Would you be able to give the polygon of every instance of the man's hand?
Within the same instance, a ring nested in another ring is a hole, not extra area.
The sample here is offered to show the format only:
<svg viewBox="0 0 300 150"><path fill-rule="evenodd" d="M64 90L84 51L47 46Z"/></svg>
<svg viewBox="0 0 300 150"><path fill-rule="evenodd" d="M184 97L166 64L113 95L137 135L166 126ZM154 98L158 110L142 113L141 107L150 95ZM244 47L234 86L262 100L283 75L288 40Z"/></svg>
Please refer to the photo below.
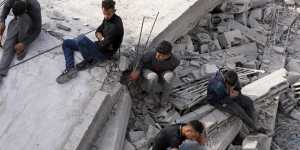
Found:
<svg viewBox="0 0 300 150"><path fill-rule="evenodd" d="M235 90L233 89L235 88L230 88L230 97L235 97L239 95L239 92Z"/></svg>
<svg viewBox="0 0 300 150"><path fill-rule="evenodd" d="M0 25L0 36L4 36L3 35L6 28L5 23L1 22Z"/></svg>
<svg viewBox="0 0 300 150"><path fill-rule="evenodd" d="M140 71L135 71L131 72L131 73L129 77L130 80L133 81L137 81L139 79L140 75Z"/></svg>
<svg viewBox="0 0 300 150"><path fill-rule="evenodd" d="M96 32L95 35L98 40L101 41L103 40L103 36L102 33L98 32Z"/></svg>
<svg viewBox="0 0 300 150"><path fill-rule="evenodd" d="M23 52L25 48L25 44L21 43L17 43L15 46L16 53L17 55Z"/></svg>

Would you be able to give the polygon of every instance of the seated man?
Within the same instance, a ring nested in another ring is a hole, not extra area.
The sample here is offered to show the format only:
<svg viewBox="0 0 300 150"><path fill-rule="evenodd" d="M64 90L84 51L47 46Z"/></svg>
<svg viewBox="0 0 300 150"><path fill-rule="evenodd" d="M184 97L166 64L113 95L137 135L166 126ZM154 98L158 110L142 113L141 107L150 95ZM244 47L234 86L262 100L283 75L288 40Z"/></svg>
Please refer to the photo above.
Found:
<svg viewBox="0 0 300 150"><path fill-rule="evenodd" d="M210 104L214 106L218 109L238 117L250 128L255 132L257 132L266 133L267 131L263 128L258 128L255 123L255 112L254 103L249 97L242 95L241 90L241 88L238 76L236 72L235 71L227 70L223 71L219 70L216 74L212 76L208 83L207 94L207 99Z"/></svg>
<svg viewBox="0 0 300 150"><path fill-rule="evenodd" d="M66 68L64 72L56 79L57 83L62 84L67 82L77 76L77 70L81 71L86 69L92 66L99 61L103 61L112 57L120 47L123 39L124 32L122 20L119 16L115 14L115 2L112 0L103 0L102 3L102 11L104 15L104 19L102 23L98 28L95 35L99 41L94 42L89 39L84 35L80 35L80 36L74 39L70 39L64 40L62 45L66 64ZM83 57L84 60L75 66L74 57L74 51L79 51Z"/></svg>
<svg viewBox="0 0 300 150"><path fill-rule="evenodd" d="M14 18L9 24L6 37L3 48L4 49L2 57L0 63L0 83L3 77L7 75L10 65L13 59L15 54L16 54L18 60L22 60L25 56L26 52L25 48L37 38L41 31L42 22L41 15L41 10L39 2L36 0L28 0L24 1L18 0L7 0L2 11L0 19L0 39L2 40L3 35L6 28L5 21L11 9L14 15Z"/></svg>
<svg viewBox="0 0 300 150"><path fill-rule="evenodd" d="M186 140L190 140L195 141L203 148L199 150L204 150L206 149L204 145L205 143L206 145L206 140L204 134L204 125L200 122L196 120L195 120L185 124L178 124L167 127L161 130L159 134L155 137L153 146L152 150L167 150L168 148L172 150L178 150L181 145ZM182 147L179 149L190 150L194 150L191 148L196 146L194 145L186 145ZM198 145L197 148L199 148Z"/></svg>
<svg viewBox="0 0 300 150"><path fill-rule="evenodd" d="M174 72L173 72L180 63L180 60L173 55L172 52L172 46L170 42L164 41L163 42L162 41L158 47L157 46L156 52L149 52L143 55L139 65L136 71L133 71L130 75L130 79L134 81L139 79L140 75L142 75L143 79L141 80L145 80L145 91L153 95L156 91L157 93L157 87L158 83L162 84L164 94L163 94L161 99L168 95L168 89L175 75Z"/></svg>

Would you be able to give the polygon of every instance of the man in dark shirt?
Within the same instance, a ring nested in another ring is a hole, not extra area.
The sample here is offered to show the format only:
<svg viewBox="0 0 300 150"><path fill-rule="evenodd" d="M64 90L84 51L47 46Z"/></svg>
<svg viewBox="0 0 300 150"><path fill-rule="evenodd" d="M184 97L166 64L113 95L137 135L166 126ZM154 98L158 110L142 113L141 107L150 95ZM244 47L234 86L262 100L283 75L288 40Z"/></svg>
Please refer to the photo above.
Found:
<svg viewBox="0 0 300 150"><path fill-rule="evenodd" d="M138 68L130 74L130 79L134 81L138 80L141 75L142 75L142 83L145 85L143 86L145 91L153 95L156 91L157 92L159 82L161 85L162 83L162 92L163 90L162 98L166 98L167 95L168 97L168 89L175 75L175 73L173 72L180 63L180 61L177 57L172 54L172 47L171 43L167 41L164 41L160 43L160 45L156 48L156 52L149 52L143 55L140 61Z"/></svg>
<svg viewBox="0 0 300 150"><path fill-rule="evenodd" d="M222 111L223 111L238 117L249 127L255 132L259 132L266 133L266 129L262 128L258 128L255 123L255 110L253 101L248 97L244 95L242 95L241 90L241 88L237 73L235 71L227 70L221 71L221 70L216 73L216 74L212 76L208 83L207 94L207 99L209 103Z"/></svg>
<svg viewBox="0 0 300 150"><path fill-rule="evenodd" d="M62 45L66 63L66 68L64 72L56 79L57 83L62 84L67 82L73 78L77 77L77 71L85 70L90 67L94 64L99 61L103 61L112 57L120 47L123 39L124 32L122 20L119 16L115 14L115 2L112 0L103 0L102 3L102 10L104 15L104 19L102 23L97 30L95 35L99 41L94 42L89 39L84 35L80 35L80 36L74 39L70 39L64 40L63 45ZM83 57L85 59L75 66L74 57L74 51L79 51Z"/></svg>
<svg viewBox="0 0 300 150"><path fill-rule="evenodd" d="M159 134L155 137L152 150L166 150L169 148L172 150L178 150L183 141L188 140L192 140L197 142L202 145L206 144L206 140L204 136L204 125L200 122L196 120L192 121L187 124L178 124L167 127L161 130Z"/></svg>
<svg viewBox="0 0 300 150"><path fill-rule="evenodd" d="M2 40L3 35L6 28L5 23L7 17L11 9L14 15L14 19L9 23L7 31L7 35L3 47L4 51L0 63L0 83L2 78L7 75L9 67L13 59L15 54L16 54L18 60L22 60L26 54L26 50L25 48L37 38L41 31L42 21L40 3L36 0L7 0L2 11L0 19L0 40Z"/></svg>

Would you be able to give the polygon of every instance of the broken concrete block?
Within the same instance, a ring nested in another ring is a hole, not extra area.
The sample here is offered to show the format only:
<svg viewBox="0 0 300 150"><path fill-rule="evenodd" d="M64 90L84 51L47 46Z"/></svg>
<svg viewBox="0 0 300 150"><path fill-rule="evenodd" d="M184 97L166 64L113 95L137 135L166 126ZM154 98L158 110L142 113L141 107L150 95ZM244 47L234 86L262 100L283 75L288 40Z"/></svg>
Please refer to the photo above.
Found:
<svg viewBox="0 0 300 150"><path fill-rule="evenodd" d="M300 111L299 111L295 109L290 113L290 116L295 119L300 121Z"/></svg>
<svg viewBox="0 0 300 150"><path fill-rule="evenodd" d="M265 45L267 41L267 37L258 33L253 29L248 28L247 26L243 26L243 25L235 21L234 22L230 24L231 29L241 30L239 31L243 32L241 33L253 41L264 46L265 46Z"/></svg>
<svg viewBox="0 0 300 150"><path fill-rule="evenodd" d="M263 7L268 3L272 2L272 0L251 0L251 6L252 8Z"/></svg>
<svg viewBox="0 0 300 150"><path fill-rule="evenodd" d="M300 77L300 73L296 72L288 72L288 73L287 77L286 77L288 81L291 85L294 84L299 81Z"/></svg>
<svg viewBox="0 0 300 150"><path fill-rule="evenodd" d="M247 25L248 21L249 12L248 14L248 12L244 12L240 14L236 14L235 16L235 20L240 23L244 25Z"/></svg>
<svg viewBox="0 0 300 150"><path fill-rule="evenodd" d="M120 57L119 68L121 72L122 70L122 72L128 69L129 68L130 62L128 58L124 56L122 56Z"/></svg>
<svg viewBox="0 0 300 150"><path fill-rule="evenodd" d="M201 53L207 53L211 50L209 50L209 45L208 44L205 44L201 45Z"/></svg>
<svg viewBox="0 0 300 150"><path fill-rule="evenodd" d="M213 14L211 17L210 26L215 27L219 25L223 25L234 20L234 15L232 14L224 13L220 13L218 14Z"/></svg>
<svg viewBox="0 0 300 150"><path fill-rule="evenodd" d="M133 144L126 140L125 139L124 148L122 149L127 150L136 150Z"/></svg>
<svg viewBox="0 0 300 150"><path fill-rule="evenodd" d="M238 14L248 11L251 7L251 0L229 0L227 4L228 6L229 8L230 6L229 12L234 14Z"/></svg>
<svg viewBox="0 0 300 150"><path fill-rule="evenodd" d="M219 40L221 47L228 48L230 48L234 46L239 45L242 43L243 38L241 32L238 30L232 30L234 31L224 32L220 37L219 35Z"/></svg>
<svg viewBox="0 0 300 150"><path fill-rule="evenodd" d="M200 68L201 66L200 62L196 60L192 60L191 62L190 60L190 65L194 67Z"/></svg>
<svg viewBox="0 0 300 150"><path fill-rule="evenodd" d="M295 0L284 0L284 2L288 5L295 5L295 3L296 5Z"/></svg>
<svg viewBox="0 0 300 150"><path fill-rule="evenodd" d="M156 136L160 131L161 130L152 125L151 124L148 128L146 135L146 138L149 140L151 140L156 137Z"/></svg>
<svg viewBox="0 0 300 150"><path fill-rule="evenodd" d="M59 23L57 23L56 26L57 28L65 31L71 31L71 28Z"/></svg>
<svg viewBox="0 0 300 150"><path fill-rule="evenodd" d="M252 18L256 19L257 20L262 20L263 16L263 9L262 8L259 8L251 10L249 17Z"/></svg>
<svg viewBox="0 0 300 150"><path fill-rule="evenodd" d="M267 150L267 146L266 145L268 138L266 135L260 134L258 135L251 136L245 137L247 138L243 141L242 148L244 150Z"/></svg>
<svg viewBox="0 0 300 150"><path fill-rule="evenodd" d="M133 144L135 147L135 148L139 150L143 148L147 147L148 143L148 140L145 138L143 138L139 140L133 143Z"/></svg>
<svg viewBox="0 0 300 150"><path fill-rule="evenodd" d="M60 21L64 21L65 19L64 15L57 11L53 11L52 13L48 13L50 14L48 15L51 19Z"/></svg>
<svg viewBox="0 0 300 150"><path fill-rule="evenodd" d="M130 131L129 134L129 140L134 143L135 142L145 137L146 137L146 135L144 131Z"/></svg>
<svg viewBox="0 0 300 150"><path fill-rule="evenodd" d="M300 66L300 61L295 59L291 59L291 61L290 59L287 65L287 70L290 72L296 72L300 73L300 69L299 64Z"/></svg>
<svg viewBox="0 0 300 150"><path fill-rule="evenodd" d="M202 74L203 76L207 75L211 75L217 72L218 70L217 66L214 64L206 64L202 66L201 71L202 69Z"/></svg>
<svg viewBox="0 0 300 150"><path fill-rule="evenodd" d="M197 34L197 36L200 42L203 43L207 43L211 41L212 40L209 34L207 33L201 32Z"/></svg>
<svg viewBox="0 0 300 150"><path fill-rule="evenodd" d="M272 49L273 49L275 53L280 54L284 54L285 52L285 48L283 47L273 46Z"/></svg>

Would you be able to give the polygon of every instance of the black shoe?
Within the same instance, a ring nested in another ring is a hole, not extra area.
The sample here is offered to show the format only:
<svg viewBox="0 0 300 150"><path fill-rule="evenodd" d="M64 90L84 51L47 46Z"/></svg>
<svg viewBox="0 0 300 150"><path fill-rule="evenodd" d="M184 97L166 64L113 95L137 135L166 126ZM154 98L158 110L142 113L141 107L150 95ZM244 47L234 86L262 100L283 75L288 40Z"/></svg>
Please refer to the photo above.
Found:
<svg viewBox="0 0 300 150"><path fill-rule="evenodd" d="M76 77L77 77L77 70L74 68L70 68L72 69L66 69L61 75L57 77L56 82L59 84L63 84L67 82Z"/></svg>
<svg viewBox="0 0 300 150"><path fill-rule="evenodd" d="M82 71L87 69L91 67L95 64L95 61L91 60L83 60L83 61L77 64L76 67L78 71Z"/></svg>

